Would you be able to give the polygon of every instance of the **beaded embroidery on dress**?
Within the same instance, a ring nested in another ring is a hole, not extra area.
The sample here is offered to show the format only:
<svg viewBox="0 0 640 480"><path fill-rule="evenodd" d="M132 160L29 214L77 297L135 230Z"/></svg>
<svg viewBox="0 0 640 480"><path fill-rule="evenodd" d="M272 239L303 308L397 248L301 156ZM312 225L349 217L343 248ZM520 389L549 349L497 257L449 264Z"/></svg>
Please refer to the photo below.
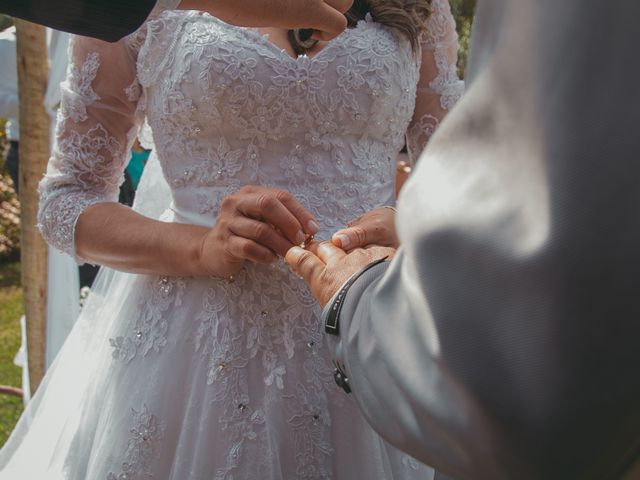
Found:
<svg viewBox="0 0 640 480"><path fill-rule="evenodd" d="M57 145L41 187L40 229L50 243L73 256L76 219L89 204L116 201L127 151L145 118L152 130L156 153L171 192L171 204L162 217L165 221L213 225L223 197L250 183L287 189L321 221L320 237L326 238L363 212L394 202L395 161L407 135L411 155L415 158L462 88L455 73L456 31L446 0L434 0L430 31L421 41L421 52L413 53L408 42L369 18L325 46L316 56L292 58L254 30L233 27L203 13L170 11L154 16L136 33L115 45L77 37L72 46L72 67L64 91ZM131 479L429 479L434 471L387 445L365 422L353 400L336 387L317 307L307 287L281 263L271 267L248 265L231 281L212 278L168 278L106 271L54 367L49 371L38 395L0 456L0 478Z"/></svg>

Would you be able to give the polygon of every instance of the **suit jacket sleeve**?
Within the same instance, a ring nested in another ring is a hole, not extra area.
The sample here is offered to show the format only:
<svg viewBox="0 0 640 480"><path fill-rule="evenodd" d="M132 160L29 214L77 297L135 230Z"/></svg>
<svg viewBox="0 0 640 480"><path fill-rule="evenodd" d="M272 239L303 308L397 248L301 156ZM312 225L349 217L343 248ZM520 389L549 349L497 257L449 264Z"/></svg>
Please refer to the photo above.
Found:
<svg viewBox="0 0 640 480"><path fill-rule="evenodd" d="M112 42L116 41L136 30L147 18L156 4L161 8L175 8L180 0L22 0L0 0L0 12L59 30Z"/></svg>
<svg viewBox="0 0 640 480"><path fill-rule="evenodd" d="M640 134L640 63L634 60L640 31L638 2L603 3L595 0L487 1L480 4L474 35L471 80L467 93L439 127L400 197L398 226L403 246L391 265L379 265L357 280L345 295L340 316L340 336L332 336L336 361L346 372L353 395L376 430L387 440L425 462L457 478L584 479L618 478L638 454L640 443L640 374L638 275L640 264Z"/></svg>

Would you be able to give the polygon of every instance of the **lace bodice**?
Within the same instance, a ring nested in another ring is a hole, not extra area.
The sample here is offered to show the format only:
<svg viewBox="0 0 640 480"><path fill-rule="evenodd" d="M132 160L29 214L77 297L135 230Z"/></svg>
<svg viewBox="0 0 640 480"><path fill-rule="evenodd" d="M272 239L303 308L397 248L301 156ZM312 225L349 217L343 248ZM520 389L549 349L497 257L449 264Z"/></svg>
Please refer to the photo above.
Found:
<svg viewBox="0 0 640 480"><path fill-rule="evenodd" d="M410 155L415 159L444 114L460 94L462 85L455 75L456 41L455 27L446 0L435 0L428 33L422 37L421 52L413 53L407 40L368 18L327 44L316 56L293 58L255 30L235 27L198 12L166 11L150 19L138 32L114 45L79 37L72 41L70 75L63 88L56 148L41 187L40 225L43 235L55 246L73 255L75 222L84 209L93 203L115 201L130 146L145 116L151 126L158 156L172 192L171 220L206 225L214 223L222 198L246 184L270 185L292 192L321 222L325 235L340 228L362 212L383 204L392 203L396 156L407 137Z"/></svg>

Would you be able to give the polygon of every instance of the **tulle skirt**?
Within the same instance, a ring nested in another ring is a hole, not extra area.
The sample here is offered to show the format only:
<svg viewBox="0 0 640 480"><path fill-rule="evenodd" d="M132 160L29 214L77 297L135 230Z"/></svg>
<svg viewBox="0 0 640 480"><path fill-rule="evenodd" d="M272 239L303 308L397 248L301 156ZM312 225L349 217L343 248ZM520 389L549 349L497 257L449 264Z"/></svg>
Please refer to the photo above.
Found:
<svg viewBox="0 0 640 480"><path fill-rule="evenodd" d="M242 479L279 480L306 479L431 479L434 471L386 444L365 422L352 398L335 385L330 357L319 319L319 310L306 286L282 264L246 267L233 282L212 278L170 278L102 270L73 330L4 448L0 452L0 480L35 479L104 479L108 480L155 479Z"/></svg>

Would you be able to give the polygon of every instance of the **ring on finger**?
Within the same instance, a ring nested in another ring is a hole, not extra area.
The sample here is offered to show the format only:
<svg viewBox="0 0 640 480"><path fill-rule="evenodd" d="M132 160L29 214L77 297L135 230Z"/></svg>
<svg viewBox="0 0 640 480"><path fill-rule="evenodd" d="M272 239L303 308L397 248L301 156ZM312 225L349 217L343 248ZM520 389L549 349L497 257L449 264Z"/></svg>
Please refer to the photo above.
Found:
<svg viewBox="0 0 640 480"><path fill-rule="evenodd" d="M300 248L306 249L309 244L314 240L314 236L313 234L309 234L305 239L299 246L300 246Z"/></svg>

